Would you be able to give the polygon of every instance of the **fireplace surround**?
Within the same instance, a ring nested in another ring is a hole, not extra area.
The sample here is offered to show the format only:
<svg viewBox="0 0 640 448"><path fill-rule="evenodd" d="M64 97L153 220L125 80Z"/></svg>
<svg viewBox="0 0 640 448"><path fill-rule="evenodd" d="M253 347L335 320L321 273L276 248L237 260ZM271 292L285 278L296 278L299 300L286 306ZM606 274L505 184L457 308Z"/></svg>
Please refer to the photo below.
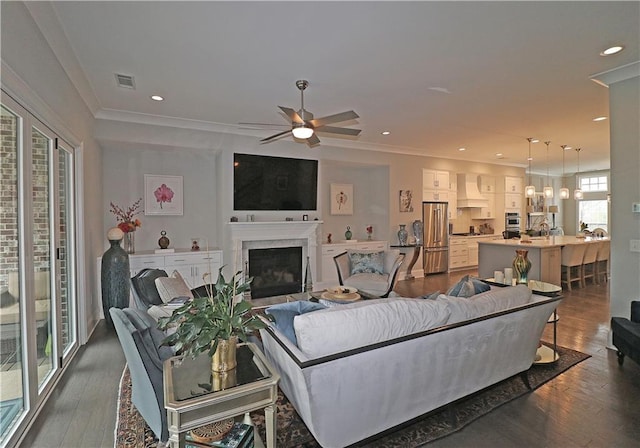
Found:
<svg viewBox="0 0 640 448"><path fill-rule="evenodd" d="M318 244L321 233L321 227L322 221L282 221L278 222L228 222L229 236L231 243L231 256L233 271L244 270L245 263L249 261L249 250L263 249L301 247L301 262L300 269L303 274L306 270L306 261L308 256L313 281L319 280L317 268L318 264ZM300 278L301 288L304 281L304 274Z"/></svg>

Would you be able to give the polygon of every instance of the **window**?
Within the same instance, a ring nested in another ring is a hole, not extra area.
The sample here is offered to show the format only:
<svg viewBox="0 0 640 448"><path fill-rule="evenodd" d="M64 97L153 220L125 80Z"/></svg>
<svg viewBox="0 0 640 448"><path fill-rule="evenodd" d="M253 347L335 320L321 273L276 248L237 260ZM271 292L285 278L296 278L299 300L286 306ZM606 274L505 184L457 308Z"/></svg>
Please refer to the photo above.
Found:
<svg viewBox="0 0 640 448"><path fill-rule="evenodd" d="M588 225L587 230L591 231L597 228L601 228L608 232L608 228L607 224L608 220L608 203L606 199L604 200L585 200L579 201L579 221Z"/></svg>
<svg viewBox="0 0 640 448"><path fill-rule="evenodd" d="M608 187L607 176L595 176L593 177L584 177L580 178L580 188L585 192L599 192L608 191Z"/></svg>

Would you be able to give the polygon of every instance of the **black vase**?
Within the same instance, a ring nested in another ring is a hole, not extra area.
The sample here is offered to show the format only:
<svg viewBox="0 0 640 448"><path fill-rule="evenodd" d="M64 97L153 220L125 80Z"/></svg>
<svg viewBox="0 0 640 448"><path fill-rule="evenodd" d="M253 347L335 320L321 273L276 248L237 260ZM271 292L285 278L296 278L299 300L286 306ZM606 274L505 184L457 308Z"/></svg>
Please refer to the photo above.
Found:
<svg viewBox="0 0 640 448"><path fill-rule="evenodd" d="M110 240L111 247L103 254L101 268L101 287L103 311L107 325L111 328L114 328L112 320L109 311L110 307L125 308L129 305L130 283L130 277L129 257L125 250L120 247L120 240Z"/></svg>

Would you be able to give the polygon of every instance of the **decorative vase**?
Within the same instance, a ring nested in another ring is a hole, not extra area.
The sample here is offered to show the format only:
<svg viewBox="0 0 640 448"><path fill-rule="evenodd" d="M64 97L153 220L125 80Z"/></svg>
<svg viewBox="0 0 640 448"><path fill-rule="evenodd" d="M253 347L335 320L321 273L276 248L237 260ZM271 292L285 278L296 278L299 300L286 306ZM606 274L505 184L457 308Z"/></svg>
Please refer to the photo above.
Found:
<svg viewBox="0 0 640 448"><path fill-rule="evenodd" d="M406 229L406 225L404 224L400 224L399 226L400 228L397 233L399 242L399 245L404 246L406 246L408 241L408 232Z"/></svg>
<svg viewBox="0 0 640 448"><path fill-rule="evenodd" d="M161 249L166 249L169 247L170 241L168 237L166 235L166 231L162 230L164 231L161 231L161 236L158 241L158 244Z"/></svg>
<svg viewBox="0 0 640 448"><path fill-rule="evenodd" d="M516 250L516 256L513 261L513 269L516 276L516 283L528 285L528 273L531 267L531 261L527 258L528 250L518 249L520 250Z"/></svg>
<svg viewBox="0 0 640 448"><path fill-rule="evenodd" d="M422 221L418 220L415 220L412 225L412 229L414 234L415 240L415 244L417 245L421 245L422 243L423 229L423 225Z"/></svg>
<svg viewBox="0 0 640 448"><path fill-rule="evenodd" d="M107 237L111 245L103 255L101 263L101 289L103 310L105 319L107 324L110 328L114 328L109 309L113 307L123 309L129 305L130 283L130 276L129 257L123 248L120 247L120 242L123 238L123 232L116 227L108 230Z"/></svg>
<svg viewBox="0 0 640 448"><path fill-rule="evenodd" d="M124 249L127 254L134 254L135 252L135 231L129 231L131 232L126 232L124 233L123 244Z"/></svg>
<svg viewBox="0 0 640 448"><path fill-rule="evenodd" d="M345 239L347 240L351 240L352 236L352 233L350 229L350 226L347 226L347 229L345 233Z"/></svg>
<svg viewBox="0 0 640 448"><path fill-rule="evenodd" d="M218 345L216 350L212 357L211 368L212 372L226 372L235 369L237 365L236 356L238 337L233 335L230 339L218 339Z"/></svg>

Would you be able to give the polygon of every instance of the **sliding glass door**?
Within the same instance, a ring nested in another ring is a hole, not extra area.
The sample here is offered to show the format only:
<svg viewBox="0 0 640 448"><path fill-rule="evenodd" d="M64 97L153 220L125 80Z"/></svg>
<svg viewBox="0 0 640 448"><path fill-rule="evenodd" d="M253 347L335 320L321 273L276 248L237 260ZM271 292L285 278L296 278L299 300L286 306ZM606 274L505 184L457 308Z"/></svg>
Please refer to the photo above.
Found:
<svg viewBox="0 0 640 448"><path fill-rule="evenodd" d="M66 358L77 346L75 261L73 179L73 154L55 133L3 93L0 119L0 169L2 173L0 184L0 290L3 299L0 308L0 415L0 446L7 444L13 434L31 418L50 390L54 379L60 374Z"/></svg>

